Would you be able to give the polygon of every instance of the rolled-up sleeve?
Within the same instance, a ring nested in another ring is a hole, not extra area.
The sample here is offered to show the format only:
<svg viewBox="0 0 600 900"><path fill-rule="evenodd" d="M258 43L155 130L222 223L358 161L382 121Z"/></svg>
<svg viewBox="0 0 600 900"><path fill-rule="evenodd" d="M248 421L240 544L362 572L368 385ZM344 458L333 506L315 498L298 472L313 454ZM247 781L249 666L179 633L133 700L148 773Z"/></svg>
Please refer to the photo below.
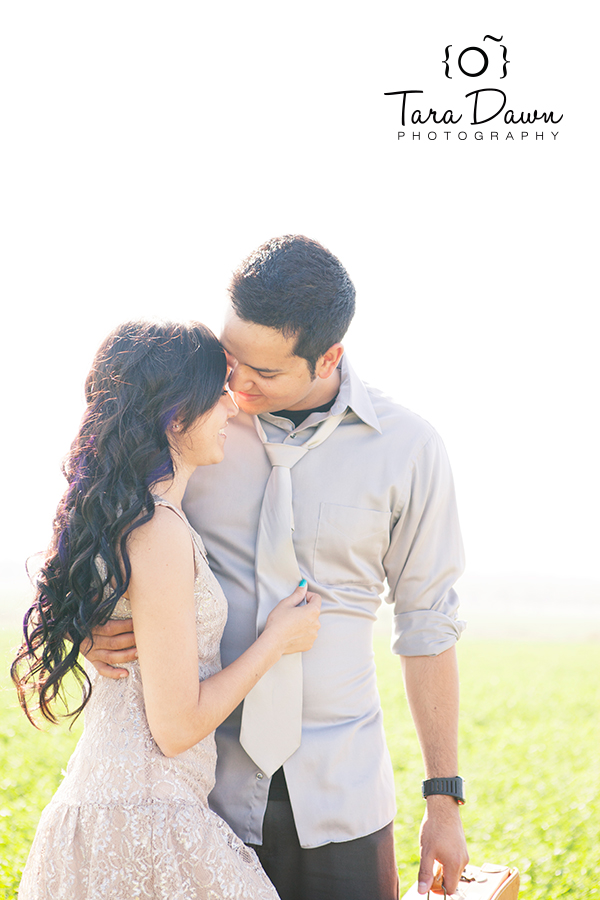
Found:
<svg viewBox="0 0 600 900"><path fill-rule="evenodd" d="M389 590L386 600L395 606L392 652L407 656L435 656L455 645L466 624L458 618L458 598L453 586L464 569L464 553L458 518L453 480L445 448L439 436L433 432L416 455L411 465L408 480L401 490L389 548L384 561Z"/></svg>

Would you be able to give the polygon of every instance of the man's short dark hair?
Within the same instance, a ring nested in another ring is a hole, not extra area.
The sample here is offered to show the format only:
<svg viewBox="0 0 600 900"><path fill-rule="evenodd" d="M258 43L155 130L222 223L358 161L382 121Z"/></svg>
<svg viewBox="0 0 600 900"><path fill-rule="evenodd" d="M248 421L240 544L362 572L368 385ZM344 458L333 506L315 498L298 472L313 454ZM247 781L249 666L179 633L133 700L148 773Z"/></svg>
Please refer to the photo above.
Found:
<svg viewBox="0 0 600 900"><path fill-rule="evenodd" d="M301 235L286 235L269 240L247 258L234 273L229 289L233 310L239 318L245 321L276 329L286 338L297 336L294 354L305 359L313 377L317 361L332 345L342 340L351 322L355 308L355 288L345 269L337 258L318 242Z"/></svg>

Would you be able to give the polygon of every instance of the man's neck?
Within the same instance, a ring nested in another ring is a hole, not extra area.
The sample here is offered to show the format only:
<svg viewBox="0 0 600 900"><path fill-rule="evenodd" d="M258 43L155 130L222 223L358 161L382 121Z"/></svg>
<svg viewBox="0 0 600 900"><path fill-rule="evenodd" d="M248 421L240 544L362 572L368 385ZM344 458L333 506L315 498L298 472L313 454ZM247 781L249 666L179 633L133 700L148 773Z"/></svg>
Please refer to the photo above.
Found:
<svg viewBox="0 0 600 900"><path fill-rule="evenodd" d="M291 420L297 429L305 419L313 413L318 412L327 412L332 406L335 401L335 397L318 407L302 410L280 410L272 413L272 415L287 418Z"/></svg>

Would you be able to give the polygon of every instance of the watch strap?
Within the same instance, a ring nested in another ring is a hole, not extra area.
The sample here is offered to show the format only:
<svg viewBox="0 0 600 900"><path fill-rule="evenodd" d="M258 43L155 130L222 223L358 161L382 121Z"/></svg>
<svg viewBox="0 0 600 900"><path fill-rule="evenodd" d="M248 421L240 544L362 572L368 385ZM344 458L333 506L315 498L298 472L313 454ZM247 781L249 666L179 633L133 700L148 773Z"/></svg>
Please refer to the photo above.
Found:
<svg viewBox="0 0 600 900"><path fill-rule="evenodd" d="M465 804L464 788L464 784L463 780L459 775L451 778L433 778L422 781L422 794L425 799L432 795L446 795L451 796L461 805Z"/></svg>

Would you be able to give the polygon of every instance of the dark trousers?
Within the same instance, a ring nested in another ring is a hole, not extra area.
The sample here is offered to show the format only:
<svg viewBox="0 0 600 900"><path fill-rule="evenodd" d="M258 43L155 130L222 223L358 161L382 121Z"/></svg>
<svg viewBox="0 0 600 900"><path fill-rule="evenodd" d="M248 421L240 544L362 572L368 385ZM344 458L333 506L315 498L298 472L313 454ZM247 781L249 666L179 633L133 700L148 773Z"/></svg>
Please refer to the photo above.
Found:
<svg viewBox="0 0 600 900"><path fill-rule="evenodd" d="M269 799L263 826L263 846L252 845L282 900L398 900L399 884L394 852L393 822L374 834L346 842L330 843L316 848L304 849L300 847L289 800Z"/></svg>

